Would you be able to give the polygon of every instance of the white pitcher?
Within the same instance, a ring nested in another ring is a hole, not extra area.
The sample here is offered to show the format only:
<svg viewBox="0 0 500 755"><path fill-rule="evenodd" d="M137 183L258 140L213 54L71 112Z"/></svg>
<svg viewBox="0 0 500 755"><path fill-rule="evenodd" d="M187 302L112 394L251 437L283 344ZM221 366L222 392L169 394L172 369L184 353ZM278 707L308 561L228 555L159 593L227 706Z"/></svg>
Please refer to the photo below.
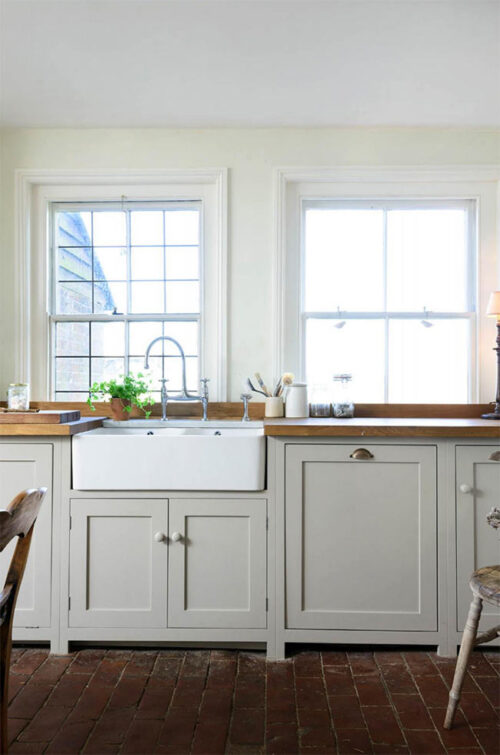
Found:
<svg viewBox="0 0 500 755"><path fill-rule="evenodd" d="M307 385L304 383L294 383L288 387L287 390L285 408L285 416L292 418L307 418L309 415L309 410L307 392Z"/></svg>

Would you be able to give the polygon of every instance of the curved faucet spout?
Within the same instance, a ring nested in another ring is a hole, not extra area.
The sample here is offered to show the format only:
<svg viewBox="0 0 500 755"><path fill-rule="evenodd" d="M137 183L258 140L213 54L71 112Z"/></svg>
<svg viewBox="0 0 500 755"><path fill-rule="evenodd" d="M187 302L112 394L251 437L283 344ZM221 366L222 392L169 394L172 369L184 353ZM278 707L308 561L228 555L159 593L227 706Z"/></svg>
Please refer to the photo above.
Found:
<svg viewBox="0 0 500 755"><path fill-rule="evenodd" d="M184 351L180 343L174 338L167 336L160 336L152 340L145 351L144 369L149 369L149 357L151 349L157 342L164 341L172 342L178 350L182 361L182 396L186 399L191 398L196 399L199 397L190 395L187 390L186 379L186 360ZM162 377L164 377L164 358L162 358Z"/></svg>

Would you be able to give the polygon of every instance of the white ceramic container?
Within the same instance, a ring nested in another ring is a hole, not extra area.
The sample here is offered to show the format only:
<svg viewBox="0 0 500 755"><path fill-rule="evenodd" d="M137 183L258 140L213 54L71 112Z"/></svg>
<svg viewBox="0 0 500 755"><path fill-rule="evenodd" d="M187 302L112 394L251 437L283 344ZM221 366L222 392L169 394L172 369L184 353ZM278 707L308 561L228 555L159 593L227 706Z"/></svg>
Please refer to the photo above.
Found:
<svg viewBox="0 0 500 755"><path fill-rule="evenodd" d="M270 418L279 418L283 417L284 411L284 406L283 399L280 395L279 397L267 397L265 400L265 417Z"/></svg>
<svg viewBox="0 0 500 755"><path fill-rule="evenodd" d="M287 388L285 407L285 416L288 418L307 418L309 415L309 411L307 391L307 385L304 383L294 383Z"/></svg>

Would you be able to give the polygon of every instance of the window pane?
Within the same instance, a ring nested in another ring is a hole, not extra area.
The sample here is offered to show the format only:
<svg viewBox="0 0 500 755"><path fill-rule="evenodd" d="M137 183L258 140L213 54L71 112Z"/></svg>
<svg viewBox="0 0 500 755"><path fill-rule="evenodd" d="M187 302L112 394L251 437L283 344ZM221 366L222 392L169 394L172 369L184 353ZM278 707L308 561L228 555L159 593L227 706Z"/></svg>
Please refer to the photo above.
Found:
<svg viewBox="0 0 500 755"><path fill-rule="evenodd" d="M166 282L166 312L170 314L177 313L197 313L200 307L199 298L199 282Z"/></svg>
<svg viewBox="0 0 500 755"><path fill-rule="evenodd" d="M199 234L200 214L198 210L169 210L165 212L165 244L174 246L181 245L197 245L199 242Z"/></svg>
<svg viewBox="0 0 500 755"><path fill-rule="evenodd" d="M322 384L330 386L333 399L341 386L331 382L334 374L351 373L353 377L350 387L353 400L364 402L384 402L384 320L349 320L339 329L335 320L308 319L306 325L306 378L308 385Z"/></svg>
<svg viewBox="0 0 500 755"><path fill-rule="evenodd" d="M101 313L105 312L112 313L115 309L119 313L123 313L127 311L126 307L127 299L127 292L126 283L102 281L94 284L94 313Z"/></svg>
<svg viewBox="0 0 500 755"><path fill-rule="evenodd" d="M396 403L464 403L468 401L468 391L469 339L470 328L468 320L432 320L432 327L427 327L418 320L391 320L389 327L389 401Z"/></svg>
<svg viewBox="0 0 500 755"><path fill-rule="evenodd" d="M186 355L194 355L198 354L198 322L166 322L164 325L164 334L173 338L179 342L183 349ZM165 353L176 353L175 347L167 342L165 343ZM170 349L166 348L170 345Z"/></svg>
<svg viewBox="0 0 500 755"><path fill-rule="evenodd" d="M421 210L390 211L387 216L388 294L388 309L394 311L418 311L425 308L431 311L458 312L467 310L467 283L466 212L462 210L440 209Z"/></svg>
<svg viewBox="0 0 500 755"><path fill-rule="evenodd" d="M134 211L130 213L131 225L131 244L140 246L143 245L163 245L163 211L145 210L147 211Z"/></svg>
<svg viewBox="0 0 500 755"><path fill-rule="evenodd" d="M199 394L199 390L200 386L199 381L199 362L198 358L186 357L186 378L188 391L194 393Z"/></svg>
<svg viewBox="0 0 500 755"><path fill-rule="evenodd" d="M101 323L95 322L91 324L91 330L92 356L118 356L124 353L124 341L125 328L124 323L120 322L112 323Z"/></svg>
<svg viewBox="0 0 500 755"><path fill-rule="evenodd" d="M380 311L384 308L383 290L383 212L379 210L327 210L307 209L305 219L305 298L304 305L306 311L334 311L338 308L345 311Z"/></svg>
<svg viewBox="0 0 500 755"><path fill-rule="evenodd" d="M137 322L129 324L129 351L130 355L141 356L143 361L147 346L156 338L162 335L162 324L159 322ZM161 342L153 346L151 353L153 355L162 353L162 346Z"/></svg>
<svg viewBox="0 0 500 755"><path fill-rule="evenodd" d="M103 357L91 358L91 383L105 381L112 379L116 379L123 375L125 370L124 359Z"/></svg>
<svg viewBox="0 0 500 755"><path fill-rule="evenodd" d="M160 313L164 312L164 284L154 282L134 283L131 284L131 313Z"/></svg>
<svg viewBox="0 0 500 755"><path fill-rule="evenodd" d="M68 212L62 211L56 213L56 245L62 247L66 246L70 247L77 246L91 246L91 213L86 211L80 212Z"/></svg>
<svg viewBox="0 0 500 755"><path fill-rule="evenodd" d="M120 247L94 247L94 280L127 280L127 259L126 248Z"/></svg>
<svg viewBox="0 0 500 755"><path fill-rule="evenodd" d="M57 286L57 298L56 309L58 314L87 314L92 313L92 283L72 281L74 282L59 283Z"/></svg>
<svg viewBox="0 0 500 755"><path fill-rule="evenodd" d="M169 279L195 279L199 278L199 247L167 247L166 252L166 277Z"/></svg>
<svg viewBox="0 0 500 755"><path fill-rule="evenodd" d="M150 356L149 363L149 370L144 370L144 356L138 357L131 357L129 361L129 368L130 372L137 374L139 371L151 379L153 390L159 390L160 386L158 382L162 377L162 360L161 356ZM170 360L165 359L165 377L170 380L172 376L169 373L169 367L168 363ZM167 385L167 390L172 390L172 384L170 381Z"/></svg>
<svg viewBox="0 0 500 755"><path fill-rule="evenodd" d="M85 402L89 396L88 391L83 392L55 392L55 400L62 402Z"/></svg>
<svg viewBox="0 0 500 755"><path fill-rule="evenodd" d="M131 277L135 280L163 280L164 276L164 247L132 247L131 252Z"/></svg>
<svg viewBox="0 0 500 755"><path fill-rule="evenodd" d="M56 276L58 281L73 281L90 280L92 277L92 251L91 247L59 247L57 254L57 267Z"/></svg>
<svg viewBox="0 0 500 755"><path fill-rule="evenodd" d="M55 382L56 390L75 391L86 391L89 387L89 358L66 358L56 357L55 362Z"/></svg>
<svg viewBox="0 0 500 755"><path fill-rule="evenodd" d="M94 246L119 246L126 245L126 213L118 210L112 211L93 211L93 242Z"/></svg>
<svg viewBox="0 0 500 755"><path fill-rule="evenodd" d="M84 356L88 355L89 349L89 324L77 322L57 322L55 332L55 352L56 356Z"/></svg>

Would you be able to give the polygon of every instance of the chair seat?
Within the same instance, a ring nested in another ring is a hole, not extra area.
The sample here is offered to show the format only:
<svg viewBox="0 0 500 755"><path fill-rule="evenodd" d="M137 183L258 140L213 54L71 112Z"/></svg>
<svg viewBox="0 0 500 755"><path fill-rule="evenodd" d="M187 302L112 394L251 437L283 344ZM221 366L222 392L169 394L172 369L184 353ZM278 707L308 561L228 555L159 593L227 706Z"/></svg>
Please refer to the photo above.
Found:
<svg viewBox="0 0 500 755"><path fill-rule="evenodd" d="M500 606L500 565L496 565L481 568L473 573L470 582L470 586L473 593L488 603Z"/></svg>

